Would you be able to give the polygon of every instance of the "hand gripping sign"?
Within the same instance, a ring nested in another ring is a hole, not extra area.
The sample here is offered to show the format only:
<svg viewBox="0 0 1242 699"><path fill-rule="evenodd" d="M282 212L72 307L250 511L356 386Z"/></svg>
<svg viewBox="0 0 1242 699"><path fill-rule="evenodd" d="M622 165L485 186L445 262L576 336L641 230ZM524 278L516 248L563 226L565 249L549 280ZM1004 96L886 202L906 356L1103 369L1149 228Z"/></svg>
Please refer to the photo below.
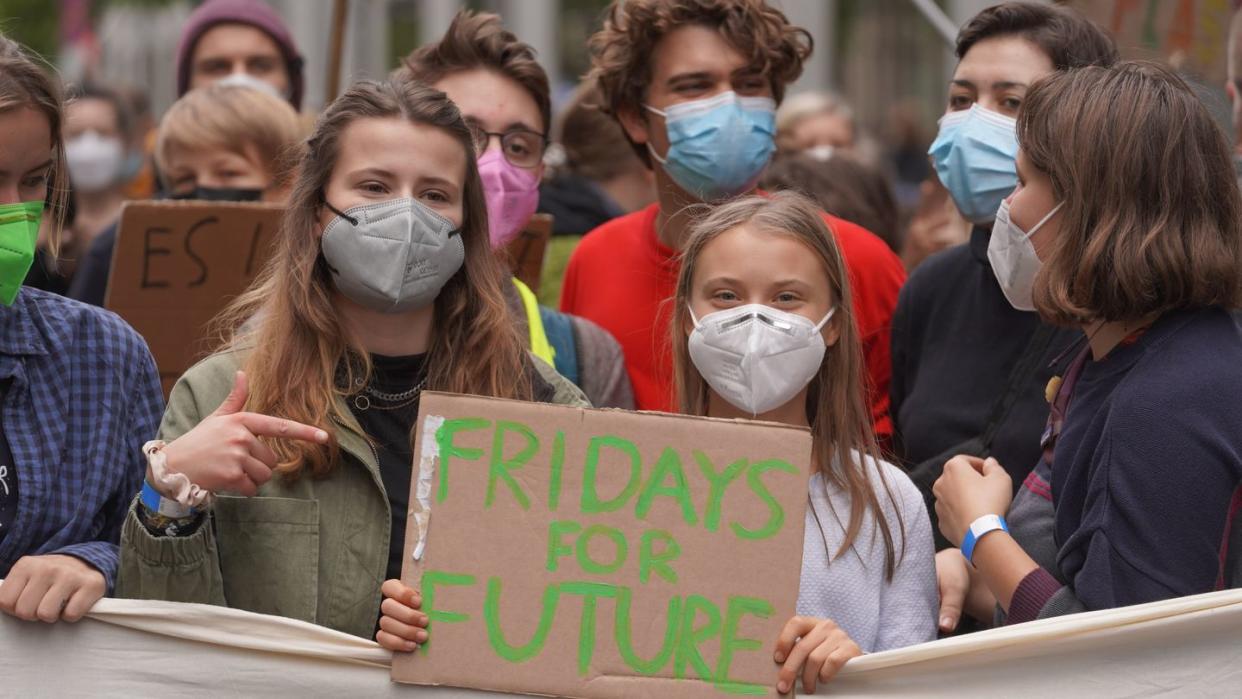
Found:
<svg viewBox="0 0 1242 699"><path fill-rule="evenodd" d="M811 448L809 431L780 425L620 411L601 411L427 392L422 398L416 445L403 581L422 591L423 609L430 616L429 642L416 653L395 655L392 676L397 681L571 697L774 695L777 668L772 655L779 630L793 614L799 585Z"/></svg>

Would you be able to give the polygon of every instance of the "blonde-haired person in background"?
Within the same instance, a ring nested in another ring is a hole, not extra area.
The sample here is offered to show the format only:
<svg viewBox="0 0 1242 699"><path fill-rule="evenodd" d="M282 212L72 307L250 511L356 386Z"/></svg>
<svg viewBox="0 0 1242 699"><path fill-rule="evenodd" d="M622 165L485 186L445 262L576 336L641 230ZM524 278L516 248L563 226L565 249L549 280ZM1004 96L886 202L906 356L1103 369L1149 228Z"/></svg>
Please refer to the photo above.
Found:
<svg viewBox="0 0 1242 699"><path fill-rule="evenodd" d="M163 190L168 198L220 201L260 201L283 203L287 200L305 128L299 116L286 101L250 86L212 85L191 91L172 105L161 121L154 154ZM103 306L116 238L115 225L95 239L79 269L69 293L71 298Z"/></svg>
<svg viewBox="0 0 1242 699"><path fill-rule="evenodd" d="M141 449L157 428L163 400L155 365L142 338L115 315L47 292L21 286L34 257L40 220L48 218L49 249L56 252L66 200L67 179L61 98L58 83L18 45L0 35L0 245L5 249L0 259L0 579L0 611L28 620L78 620L115 584L120 531L128 504L138 491L144 467Z"/></svg>
<svg viewBox="0 0 1242 699"><path fill-rule="evenodd" d="M777 691L789 692L801 676L805 692L814 692L817 682L829 680L851 656L934 640L937 604L931 525L919 492L901 470L881 460L865 400L863 356L852 309L849 279L841 254L813 202L800 194L786 192L764 197L745 197L716 207L690 227L673 305L671 334L677 388L682 413L720 418L756 419L809 427L813 440L802 569L796 617L790 620L779 637L774 660L782 665Z"/></svg>

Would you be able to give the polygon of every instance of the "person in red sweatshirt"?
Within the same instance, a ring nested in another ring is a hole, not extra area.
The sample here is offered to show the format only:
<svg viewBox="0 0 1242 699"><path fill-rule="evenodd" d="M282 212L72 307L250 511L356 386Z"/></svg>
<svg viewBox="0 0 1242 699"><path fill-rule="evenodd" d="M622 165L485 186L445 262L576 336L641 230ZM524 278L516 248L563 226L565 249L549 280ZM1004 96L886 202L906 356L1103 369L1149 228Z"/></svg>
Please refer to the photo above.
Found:
<svg viewBox="0 0 1242 699"><path fill-rule="evenodd" d="M571 257L564 281L561 310L590 319L611 332L622 345L639 410L673 410L672 364L669 343L670 306L679 265L678 256L690 223L710 205L752 192L774 149L774 112L788 85L798 77L813 45L808 32L789 23L785 15L762 0L628 0L610 5L603 28L590 39L593 66L590 78L599 82L604 109L619 121L640 158L655 171L658 203L602 225L587 235ZM825 214L825 219L846 259L866 362L868 399L879 436L892 434L887 412L890 372L889 325L905 275L901 262L878 237L858 226Z"/></svg>

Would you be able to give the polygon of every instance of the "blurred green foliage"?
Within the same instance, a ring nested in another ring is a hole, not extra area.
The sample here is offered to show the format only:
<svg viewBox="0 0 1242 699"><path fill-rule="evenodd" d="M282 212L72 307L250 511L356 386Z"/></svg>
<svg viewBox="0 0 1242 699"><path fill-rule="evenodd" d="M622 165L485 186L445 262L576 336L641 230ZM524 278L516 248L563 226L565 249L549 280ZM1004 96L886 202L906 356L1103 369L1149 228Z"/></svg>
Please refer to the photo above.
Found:
<svg viewBox="0 0 1242 699"><path fill-rule="evenodd" d="M50 61L55 60L59 44L59 26L60 4L59 0L0 0L0 32L24 45L30 50ZM93 18L98 18L108 6L120 5L158 7L174 4L179 0L91 0L90 11Z"/></svg>

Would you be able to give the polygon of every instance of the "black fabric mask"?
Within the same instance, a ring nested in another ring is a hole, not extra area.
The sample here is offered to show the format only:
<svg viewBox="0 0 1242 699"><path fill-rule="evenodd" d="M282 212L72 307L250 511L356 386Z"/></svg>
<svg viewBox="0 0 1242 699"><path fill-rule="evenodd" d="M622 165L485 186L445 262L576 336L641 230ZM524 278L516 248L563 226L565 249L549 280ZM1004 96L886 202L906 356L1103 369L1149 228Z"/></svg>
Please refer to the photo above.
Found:
<svg viewBox="0 0 1242 699"><path fill-rule="evenodd" d="M176 200L220 201L239 202L251 202L262 201L263 189L233 188L213 188L197 187L189 192L170 194L169 199Z"/></svg>

